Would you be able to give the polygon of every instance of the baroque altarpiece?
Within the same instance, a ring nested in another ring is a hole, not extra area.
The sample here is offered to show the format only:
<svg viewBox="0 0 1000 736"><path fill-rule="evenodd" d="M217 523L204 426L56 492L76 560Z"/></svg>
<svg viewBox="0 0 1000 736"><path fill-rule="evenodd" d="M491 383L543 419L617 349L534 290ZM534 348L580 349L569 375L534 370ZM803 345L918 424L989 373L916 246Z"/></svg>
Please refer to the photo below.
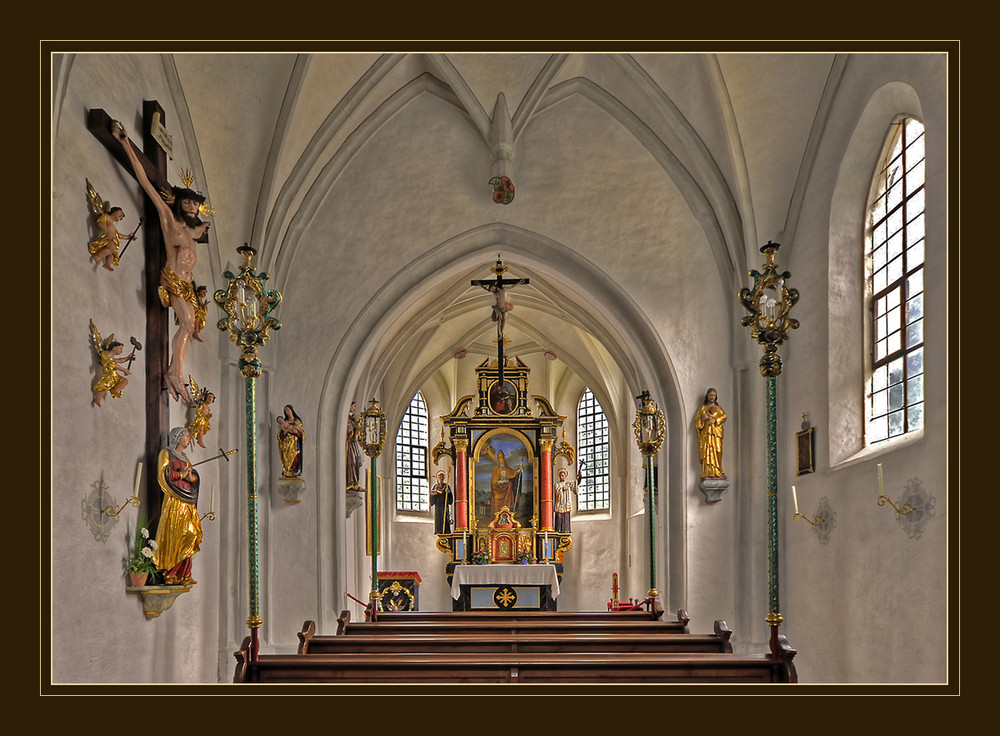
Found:
<svg viewBox="0 0 1000 736"><path fill-rule="evenodd" d="M517 357L486 359L476 368L477 394L462 397L449 415L441 417L446 435L431 451L435 464L450 456L455 468L455 531L437 535L437 548L448 555L446 571L450 583L455 566L476 561L487 563L512 563L524 561L554 565L558 574L562 574L564 555L573 545L571 532L555 532L553 490L556 466L562 456L567 465L574 464L575 451L561 432L566 418L557 414L546 397L529 394L529 367Z"/></svg>

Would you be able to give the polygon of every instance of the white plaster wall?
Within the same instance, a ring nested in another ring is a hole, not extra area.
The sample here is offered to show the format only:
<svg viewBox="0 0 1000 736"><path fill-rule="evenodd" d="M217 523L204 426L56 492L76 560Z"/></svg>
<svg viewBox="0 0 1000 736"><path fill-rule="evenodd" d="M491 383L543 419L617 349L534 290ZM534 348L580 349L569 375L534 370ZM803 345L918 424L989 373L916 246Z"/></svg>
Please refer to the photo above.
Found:
<svg viewBox="0 0 1000 736"><path fill-rule="evenodd" d="M104 199L124 209L127 217L118 225L125 234L132 231L142 213L141 193L137 185L86 127L88 109L101 108L126 122L134 141L143 99L157 99L165 109L168 122L178 118L157 56L80 55L61 59L58 74L69 82L58 90L53 110L51 286L52 389L51 578L51 676L54 683L91 683L216 682L219 677L214 655L218 640L220 523L204 522L204 542L193 567L197 585L157 619L145 620L138 595L126 594L122 562L138 510L127 506L105 542L95 540L82 516L81 503L96 482L103 481L119 506L133 493L137 467L144 450L144 352L139 353L122 398L105 397L102 408L91 407L91 387L100 372L88 331L91 318L105 338L111 333L128 346L130 335L145 343L142 240L132 243L113 274L90 262L86 245L96 234L86 198L86 178L90 180ZM218 339L210 333L190 350L185 369L211 389L219 389ZM212 483L217 487L217 512L230 492L217 464L203 465L201 513L207 513ZM170 406L170 426L186 423L186 412L178 405ZM195 273L198 280L209 280L210 258L201 259ZM189 450L192 460L208 457L211 450ZM211 448L223 433L211 432L206 443ZM176 153L184 151L185 140L175 138ZM153 469L143 465L142 484Z"/></svg>
<svg viewBox="0 0 1000 736"><path fill-rule="evenodd" d="M947 517L948 482L946 477L947 235L945 218L947 125L945 115L944 57L930 56L921 59L859 58L848 64L809 185L787 266L802 297L796 309L801 324L786 349L786 368L779 380L779 439L788 449L779 456L782 541L785 634L801 654L795 659L801 679L810 682L942 682L946 679ZM862 270L839 268L848 248L856 251L848 260L861 269L862 231L845 232L843 222L859 222L888 125L898 113L917 114L925 123L927 142L927 228L925 358L926 426L920 436L847 455L841 447L859 448L864 380L862 344L858 330L846 336L843 325L862 325L860 300L842 309L844 293L860 296L855 284ZM883 463L886 494L898 504L906 483L917 479L936 504L921 536L909 538L890 506L878 507L876 463ZM792 523L789 493L795 483L802 512L812 517L821 498L827 498L837 523L825 545L805 522ZM816 428L817 473L795 476L794 433L799 430L803 411ZM887 94L883 85L892 83L897 91ZM845 412L853 409L857 415L845 422Z"/></svg>

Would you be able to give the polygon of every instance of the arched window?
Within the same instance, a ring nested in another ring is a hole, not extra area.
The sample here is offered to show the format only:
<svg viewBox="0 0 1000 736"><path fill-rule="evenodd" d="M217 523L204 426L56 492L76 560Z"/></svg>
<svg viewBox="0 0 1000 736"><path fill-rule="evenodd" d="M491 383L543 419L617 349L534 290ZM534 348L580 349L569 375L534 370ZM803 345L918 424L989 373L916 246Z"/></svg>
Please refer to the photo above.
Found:
<svg viewBox="0 0 1000 736"><path fill-rule="evenodd" d="M578 508L581 511L610 509L610 454L608 421L603 409L589 387L583 394L578 404L577 419L578 467L583 468L583 478L578 489Z"/></svg>
<svg viewBox="0 0 1000 736"><path fill-rule="evenodd" d="M866 444L873 445L923 428L924 316L924 273L925 227L924 216L925 142L923 125L914 118L902 118L892 125L873 184L866 242L866 262L871 320L871 369L866 390Z"/></svg>
<svg viewBox="0 0 1000 736"><path fill-rule="evenodd" d="M428 448L428 416L426 406L421 394L417 392L412 399L401 421L395 440L396 509L402 511L429 511L429 486L427 460Z"/></svg>

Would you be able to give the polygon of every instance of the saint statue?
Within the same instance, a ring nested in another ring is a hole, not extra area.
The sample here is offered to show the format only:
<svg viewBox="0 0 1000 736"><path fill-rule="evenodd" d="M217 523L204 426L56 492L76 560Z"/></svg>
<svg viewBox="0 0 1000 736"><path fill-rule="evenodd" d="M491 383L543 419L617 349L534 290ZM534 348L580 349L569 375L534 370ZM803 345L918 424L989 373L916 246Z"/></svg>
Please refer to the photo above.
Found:
<svg viewBox="0 0 1000 736"><path fill-rule="evenodd" d="M160 451L157 464L157 476L163 497L159 522L155 540L157 544L153 554L154 563L168 585L191 585L197 582L191 577L193 556L199 551L202 538L202 527L197 508L200 480L185 452L192 440L190 433L185 427L175 427L169 431L167 447Z"/></svg>
<svg viewBox="0 0 1000 736"><path fill-rule="evenodd" d="M346 458L347 462L346 487L348 491L353 491L361 490L360 481L360 475L363 463L362 456L362 448L358 439L358 435L360 427L360 420L356 413L356 402L351 402L346 435Z"/></svg>
<svg viewBox="0 0 1000 736"><path fill-rule="evenodd" d="M277 417L278 430L277 440L282 469L282 478L296 478L300 476L302 471L302 457L304 434L304 427L300 417L296 413L291 405L286 405L283 410L283 414Z"/></svg>
<svg viewBox="0 0 1000 736"><path fill-rule="evenodd" d="M430 487L430 500L434 515L434 524L435 534L449 534L454 531L453 510L454 494L446 479L446 473L442 470L436 473L437 482Z"/></svg>
<svg viewBox="0 0 1000 736"><path fill-rule="evenodd" d="M706 393L703 404L698 409L695 419L695 426L698 434L699 452L702 467L701 474L702 479L711 478L726 479L722 466L722 458L724 429L723 425L727 418L725 412L717 402L717 391L713 388L709 388Z"/></svg>

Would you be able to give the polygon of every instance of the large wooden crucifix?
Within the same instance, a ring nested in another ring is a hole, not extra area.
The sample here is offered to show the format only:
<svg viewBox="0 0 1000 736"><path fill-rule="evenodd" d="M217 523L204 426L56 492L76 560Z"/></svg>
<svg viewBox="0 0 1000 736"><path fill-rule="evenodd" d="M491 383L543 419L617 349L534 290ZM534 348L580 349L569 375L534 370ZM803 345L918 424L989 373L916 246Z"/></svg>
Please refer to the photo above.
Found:
<svg viewBox="0 0 1000 736"><path fill-rule="evenodd" d="M497 323L498 369L498 385L501 389L504 385L504 367L506 358L504 353L505 341L504 333L506 314L512 307L506 300L506 290L511 287L530 283L528 279L506 279L502 276L509 268L502 263L499 253L496 263L490 270L495 275L495 279L483 280L472 280L470 285L482 287L494 295L495 301L492 307L491 320Z"/></svg>
<svg viewBox="0 0 1000 736"><path fill-rule="evenodd" d="M154 526L158 515L160 491L155 470L162 439L169 430L169 399L165 381L169 359L169 310L163 308L158 292L167 258L157 204L145 196L143 217L144 281L146 321L145 342L145 396L146 416L145 441L143 463L148 470L145 487L150 523ZM167 154L155 137L153 121L165 121L164 111L157 101L143 101L143 151L139 151L129 140L124 142L130 146L150 183L157 189L169 193L173 189L167 178ZM129 174L135 177L133 166L120 142L114 135L115 122L103 109L91 109L88 114L87 127Z"/></svg>

